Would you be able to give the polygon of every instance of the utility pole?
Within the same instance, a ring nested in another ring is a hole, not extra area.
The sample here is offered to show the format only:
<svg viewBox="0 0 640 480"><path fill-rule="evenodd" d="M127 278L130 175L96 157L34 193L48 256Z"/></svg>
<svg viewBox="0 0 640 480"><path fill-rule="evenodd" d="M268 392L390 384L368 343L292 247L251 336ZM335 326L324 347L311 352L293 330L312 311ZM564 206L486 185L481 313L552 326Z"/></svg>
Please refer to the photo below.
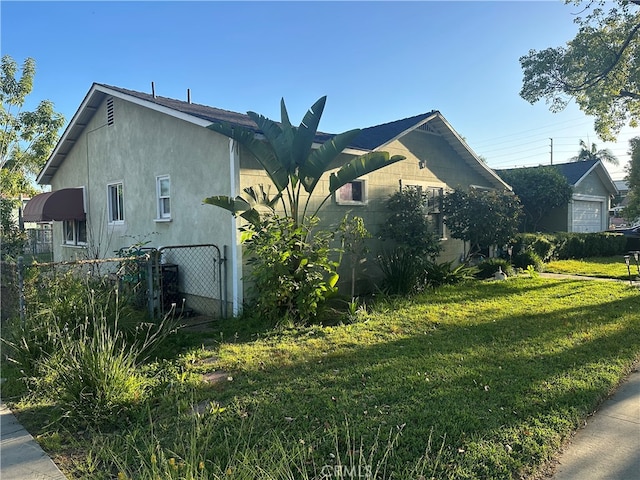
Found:
<svg viewBox="0 0 640 480"><path fill-rule="evenodd" d="M550 155L551 165L553 165L553 138L550 138Z"/></svg>

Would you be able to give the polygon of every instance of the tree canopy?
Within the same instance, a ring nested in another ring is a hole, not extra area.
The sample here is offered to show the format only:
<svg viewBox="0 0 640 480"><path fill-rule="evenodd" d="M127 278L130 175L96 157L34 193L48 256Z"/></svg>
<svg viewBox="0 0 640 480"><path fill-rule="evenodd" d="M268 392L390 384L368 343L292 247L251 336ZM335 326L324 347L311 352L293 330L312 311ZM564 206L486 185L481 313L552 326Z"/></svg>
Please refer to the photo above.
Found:
<svg viewBox="0 0 640 480"><path fill-rule="evenodd" d="M572 189L567 180L559 171L552 166L540 166L533 168L522 168L499 171L501 178L512 187L514 192L520 200L524 213L522 231L537 231L540 221L553 209L565 204L571 199Z"/></svg>
<svg viewBox="0 0 640 480"><path fill-rule="evenodd" d="M629 152L631 159L629 163L626 167L626 174L625 179L628 183L629 188L627 205L624 210L623 214L626 219L630 221L634 221L640 218L640 137L635 137L630 140L630 150Z"/></svg>
<svg viewBox="0 0 640 480"><path fill-rule="evenodd" d="M472 256L493 245L501 246L510 242L516 236L522 208L517 197L510 192L489 190L471 189L469 193L459 190L444 195L442 208L445 216L445 223L452 237L470 242L469 256Z"/></svg>
<svg viewBox="0 0 640 480"><path fill-rule="evenodd" d="M426 196L417 188L404 187L390 196L384 204L390 213L381 227L379 232L382 239L394 241L397 247L408 251L419 258L434 258L439 254L441 247L438 235L428 216Z"/></svg>
<svg viewBox="0 0 640 480"><path fill-rule="evenodd" d="M567 42L566 46L545 49L540 51L532 50L520 59L524 75L520 96L532 104L544 99L551 110L555 112L562 110L572 98L581 110L587 114L595 117L594 129L604 141L614 141L621 128L627 124L636 127L640 118L640 19L639 0L617 0L611 8L605 9L612 3L602 0L566 0L566 3L578 6L586 4L580 15L574 21L580 27L574 39Z"/></svg>
<svg viewBox="0 0 640 480"><path fill-rule="evenodd" d="M5 55L2 59L0 78L0 94L2 102L0 110L0 183L3 194L7 196L16 196L22 193L29 193L33 191L32 179L40 171L58 140L58 132L65 122L63 116L55 112L53 103L48 100L42 100L34 111L23 110L26 99L32 91L36 64L32 58L26 58L20 70L17 63L12 57Z"/></svg>

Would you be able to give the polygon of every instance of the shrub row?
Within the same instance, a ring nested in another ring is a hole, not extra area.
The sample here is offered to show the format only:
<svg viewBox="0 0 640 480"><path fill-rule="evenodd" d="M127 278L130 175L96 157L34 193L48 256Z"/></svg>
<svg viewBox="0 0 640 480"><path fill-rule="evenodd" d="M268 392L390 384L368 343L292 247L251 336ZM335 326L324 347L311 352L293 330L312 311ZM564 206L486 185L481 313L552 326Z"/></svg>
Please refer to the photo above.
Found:
<svg viewBox="0 0 640 480"><path fill-rule="evenodd" d="M544 261L597 257L604 257L624 254L633 248L633 240L621 234L605 232L591 233L574 233L560 232L555 234L528 233L519 235L514 248L515 256L524 252L534 252Z"/></svg>

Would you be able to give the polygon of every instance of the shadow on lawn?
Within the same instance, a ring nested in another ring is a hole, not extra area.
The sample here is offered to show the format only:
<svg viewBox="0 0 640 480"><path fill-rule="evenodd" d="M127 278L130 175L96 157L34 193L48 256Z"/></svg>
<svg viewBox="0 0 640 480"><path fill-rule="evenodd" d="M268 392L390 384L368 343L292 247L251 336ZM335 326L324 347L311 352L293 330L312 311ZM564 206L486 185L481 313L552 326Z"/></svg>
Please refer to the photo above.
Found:
<svg viewBox="0 0 640 480"><path fill-rule="evenodd" d="M190 398L179 398L183 405L170 405L170 395L159 395L146 406L151 423L130 433L133 443L157 435L168 450L187 448L177 435L190 422L189 399L199 403L204 399L227 410L211 417L216 426L193 434L202 458L224 459L234 438L250 450L274 439L267 432L318 447L317 457L326 459L336 449L332 435L338 435L340 446L345 448L345 428L352 439L367 446L375 443L378 434L402 431L402 438L394 452L393 469L417 461L433 438L434 445L444 444L440 478L455 477L458 468L472 473L471 478L487 478L502 467L510 479L510 472L528 471L548 458L558 443L576 427L579 418L591 413L614 387L640 348L640 297L597 304L571 305L571 297L589 298L589 286L583 280L532 280L530 285L493 282L474 284L456 294L417 296L406 309L424 309L419 329L409 330L416 320L407 315L394 338L363 346L337 339L337 352L330 334L311 327L313 340L321 336L324 347L286 365L279 362L278 336L290 333L270 332L258 323L241 325L236 320L218 322L216 331L189 336L196 341L204 336L227 343L245 343L267 335L271 338L265 364L230 373L234 380L196 387ZM569 287L558 293L567 301L562 311L552 312L517 309L527 294L553 289L560 282ZM470 307L468 319L435 317L430 304L443 305L463 301ZM501 311L489 302L494 295L514 296L514 307ZM390 306L389 315L404 315ZM317 438L329 438L322 446ZM505 444L513 450L506 454Z"/></svg>
<svg viewBox="0 0 640 480"><path fill-rule="evenodd" d="M222 385L213 392L221 404L239 403L246 414L253 417L255 431L277 430L302 438L310 431L321 431L329 425L342 425L346 417L351 419L357 436L371 437L376 428L406 424L403 443L397 448L400 461L410 461L419 456L431 435L447 439L447 450L453 459L459 450L470 456L479 444L508 442L514 453L509 461L514 471L524 465L539 464L550 454L549 445L554 447L577 426L579 419L591 413L615 387L640 350L640 315L628 313L640 310L640 301L614 300L597 305L568 306L552 315L547 312L505 313L501 318L490 322L474 321L461 325L431 318L427 323L434 327L422 333L340 352L323 351L291 365L268 364L261 370L241 371L234 375L234 382ZM582 281L576 281L576 291L565 295L588 295L588 289ZM531 286L536 290L551 288L558 282L547 281ZM499 290L508 291L510 286L505 282ZM522 286L512 291L522 294ZM482 292L491 287L481 287L476 290Z"/></svg>

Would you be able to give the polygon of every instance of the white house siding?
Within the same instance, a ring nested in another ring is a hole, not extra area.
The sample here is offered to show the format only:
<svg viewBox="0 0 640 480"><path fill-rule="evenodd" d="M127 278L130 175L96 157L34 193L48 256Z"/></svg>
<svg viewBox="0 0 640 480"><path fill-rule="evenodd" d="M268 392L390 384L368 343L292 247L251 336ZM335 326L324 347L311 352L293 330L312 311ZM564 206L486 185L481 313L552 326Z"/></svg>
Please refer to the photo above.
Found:
<svg viewBox="0 0 640 480"><path fill-rule="evenodd" d="M568 213L568 217L569 232L590 233L602 231L608 229L608 212L610 203L609 194L597 173L593 171L578 183L574 188L574 192Z"/></svg>
<svg viewBox="0 0 640 480"><path fill-rule="evenodd" d="M571 227L570 231L582 233L590 233L603 231L607 228L608 216L607 199L603 198L575 195L571 203L569 224Z"/></svg>

